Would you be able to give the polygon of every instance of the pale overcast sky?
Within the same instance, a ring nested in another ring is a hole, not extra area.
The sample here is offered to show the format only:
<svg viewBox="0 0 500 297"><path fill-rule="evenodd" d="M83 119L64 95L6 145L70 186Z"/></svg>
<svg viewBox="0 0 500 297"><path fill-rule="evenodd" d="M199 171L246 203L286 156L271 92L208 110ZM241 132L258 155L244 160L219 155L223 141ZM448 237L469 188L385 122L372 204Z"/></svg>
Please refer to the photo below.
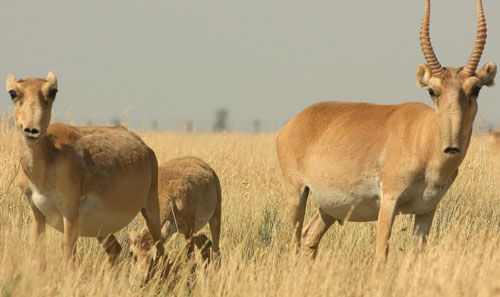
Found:
<svg viewBox="0 0 500 297"><path fill-rule="evenodd" d="M99 124L128 115L128 119L136 128L145 123L148 128L153 120L159 120L164 128L174 129L177 122L191 120L198 129L208 130L213 122L216 109L224 107L229 111L229 125L251 131L255 119L261 119L264 129L280 126L305 107L315 102L329 100L362 101L384 104L394 104L410 101L431 102L425 89L417 88L415 73L417 65L425 62L419 46L419 29L425 5L424 0L337 0L293 1L289 0L159 1L108 1L104 0L62 1L45 0L41 1L0 1L0 29L3 45L0 49L1 89L5 90L5 78L10 71L18 77L45 77L49 70L54 71L59 79L59 93L54 106L55 120L65 121L72 113L81 124L93 119ZM471 52L476 32L475 0L433 0L431 19L431 38L441 65L456 66L465 64ZM500 62L500 0L484 0L488 29L488 41L479 67L488 62ZM477 120L483 119L496 124L500 122L500 82L497 87L482 89ZM0 105L0 113L13 113L10 98L4 91Z"/></svg>

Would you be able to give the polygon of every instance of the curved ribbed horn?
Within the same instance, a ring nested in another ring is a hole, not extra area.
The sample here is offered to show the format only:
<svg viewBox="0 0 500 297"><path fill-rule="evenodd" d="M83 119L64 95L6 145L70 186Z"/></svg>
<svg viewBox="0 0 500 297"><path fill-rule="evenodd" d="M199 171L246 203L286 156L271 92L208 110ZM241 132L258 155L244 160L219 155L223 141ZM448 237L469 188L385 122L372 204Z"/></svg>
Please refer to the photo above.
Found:
<svg viewBox="0 0 500 297"><path fill-rule="evenodd" d="M430 68L433 76L440 77L444 71L437 58L434 52L430 39L429 29L430 17L430 0L426 0L426 6L424 15L421 26L420 35L420 43L423 53L428 65Z"/></svg>
<svg viewBox="0 0 500 297"><path fill-rule="evenodd" d="M482 2L482 0L477 0L477 34L473 50L467 64L464 69L465 73L470 76L475 75L475 71L478 65L483 52L486 41L487 34L486 33L487 31L485 17Z"/></svg>

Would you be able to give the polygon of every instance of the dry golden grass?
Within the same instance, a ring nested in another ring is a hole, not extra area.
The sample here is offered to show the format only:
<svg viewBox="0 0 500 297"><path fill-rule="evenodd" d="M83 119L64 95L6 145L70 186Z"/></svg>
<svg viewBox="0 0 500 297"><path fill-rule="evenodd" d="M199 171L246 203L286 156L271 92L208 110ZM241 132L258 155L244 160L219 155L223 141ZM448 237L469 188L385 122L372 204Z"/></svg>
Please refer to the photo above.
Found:
<svg viewBox="0 0 500 297"><path fill-rule="evenodd" d="M394 225L387 265L373 269L372 260L374 254L376 223L347 223L343 226L333 225L321 243L317 260L313 262L302 259L291 262L288 244L292 234L275 151L274 134L255 134L233 133L201 134L145 132L140 134L155 151L160 162L183 155L193 155L203 158L216 170L220 178L223 192L223 214L221 248L222 266L217 272L211 265L205 270L197 269L194 274L189 273L191 267L183 266L166 280L155 279L142 288L130 277L132 264L128 254L128 240L124 229L117 237L124 247L119 264L114 273L104 273L105 254L94 239L79 238L76 269L65 269L62 265L62 235L49 227L46 238L47 262L46 268L42 270L32 251L31 214L27 202L15 185L15 179L18 171L17 136L4 117L0 128L0 296L255 296L500 296L500 155L486 149L486 141L479 137L475 137L457 180L439 206L430 235L428 248L417 256L412 251L411 233L413 222L411 216L398 216ZM168 243L167 249L172 255L181 250L184 242L178 237ZM143 221L140 217L126 228L142 228ZM313 214L314 204L310 198L306 221Z"/></svg>

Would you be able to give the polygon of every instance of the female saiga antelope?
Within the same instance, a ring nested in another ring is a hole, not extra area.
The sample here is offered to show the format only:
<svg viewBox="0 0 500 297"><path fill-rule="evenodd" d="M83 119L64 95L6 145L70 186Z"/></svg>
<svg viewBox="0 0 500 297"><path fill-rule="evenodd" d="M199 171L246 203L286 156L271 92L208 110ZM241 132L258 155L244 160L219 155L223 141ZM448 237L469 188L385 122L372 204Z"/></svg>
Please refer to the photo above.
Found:
<svg viewBox="0 0 500 297"><path fill-rule="evenodd" d="M221 191L220 184L217 174L209 165L199 158L187 156L171 160L158 168L158 185L161 221L162 226L162 242L166 241L174 232L181 232L189 242L188 254L192 252L194 244L200 249L204 258L208 260L210 245L215 254L219 254L219 241L221 226ZM150 272L153 255L152 247L154 242L148 230L144 229L141 233L133 231L129 234L132 242L131 251L138 262L141 275L146 275ZM192 235L204 227L208 223L210 227L213 243L203 234Z"/></svg>
<svg viewBox="0 0 500 297"><path fill-rule="evenodd" d="M35 239L37 243L47 224L64 233L64 249L66 262L71 258L78 236L96 237L103 246L111 263L115 262L121 248L113 234L125 226L141 211L155 240L159 242L161 232L157 188L157 162L154 152L136 135L123 127L76 127L58 123L49 125L52 107L57 91L57 80L53 72L49 72L47 79L33 78L16 80L13 74L7 76L7 89L15 106L14 116L19 135L19 144L21 169L19 179L19 184L32 209L35 225ZM163 254L163 246L158 244L159 251Z"/></svg>
<svg viewBox="0 0 500 297"><path fill-rule="evenodd" d="M442 67L435 56L429 35L430 1L427 0L420 36L422 50L428 64L418 64L417 75L419 87L427 86L435 108L419 103L406 103L398 105L378 105L365 103L325 102L315 104L302 111L281 129L276 139L278 156L285 183L294 195L290 199L290 208L294 230L292 246L299 248L303 237L306 251L315 255L321 237L335 221L347 220L360 222L378 220L376 259L385 258L394 217L398 213L415 214L415 228L416 241L420 247L426 240L437 205L458 174L458 168L464 158L469 146L473 123L477 110L477 97L482 86L492 86L497 69L495 63L488 63L476 72L486 39L486 24L481 0L477 0L478 22L478 32L472 54L466 66L457 68ZM306 201L310 191L320 209L302 232Z"/></svg>

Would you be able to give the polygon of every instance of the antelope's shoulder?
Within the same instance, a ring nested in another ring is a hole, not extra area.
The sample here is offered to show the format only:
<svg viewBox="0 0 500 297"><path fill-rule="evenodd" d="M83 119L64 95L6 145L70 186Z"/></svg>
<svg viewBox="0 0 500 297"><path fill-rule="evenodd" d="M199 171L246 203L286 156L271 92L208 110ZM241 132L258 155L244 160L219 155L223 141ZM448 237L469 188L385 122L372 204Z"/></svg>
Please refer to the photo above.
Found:
<svg viewBox="0 0 500 297"><path fill-rule="evenodd" d="M61 123L53 123L48 126L47 132L48 138L55 148L61 149L70 146L74 146L75 144L82 136L77 127Z"/></svg>

